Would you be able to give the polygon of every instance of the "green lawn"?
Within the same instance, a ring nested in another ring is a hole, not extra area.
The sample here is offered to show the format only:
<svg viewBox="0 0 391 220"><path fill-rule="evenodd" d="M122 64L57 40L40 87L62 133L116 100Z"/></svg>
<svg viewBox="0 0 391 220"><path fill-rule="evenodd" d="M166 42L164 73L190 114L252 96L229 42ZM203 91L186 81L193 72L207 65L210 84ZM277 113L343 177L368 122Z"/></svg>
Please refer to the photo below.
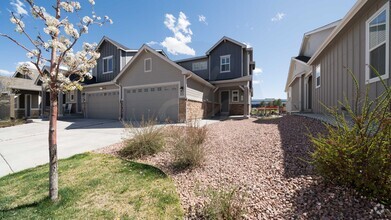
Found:
<svg viewBox="0 0 391 220"><path fill-rule="evenodd" d="M68 159L60 160L59 165L59 186L60 202L52 203L48 198L48 164L0 178L0 219L181 219L183 215L179 199L172 180L161 171L151 166L123 160L107 155L88 153L74 156Z"/></svg>

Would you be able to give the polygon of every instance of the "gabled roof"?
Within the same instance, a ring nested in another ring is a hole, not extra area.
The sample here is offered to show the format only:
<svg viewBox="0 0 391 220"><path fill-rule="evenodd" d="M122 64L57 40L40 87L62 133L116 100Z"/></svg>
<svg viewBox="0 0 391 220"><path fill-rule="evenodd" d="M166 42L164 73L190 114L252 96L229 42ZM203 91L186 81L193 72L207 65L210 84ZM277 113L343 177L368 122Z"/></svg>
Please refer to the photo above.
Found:
<svg viewBox="0 0 391 220"><path fill-rule="evenodd" d="M302 43L300 48L299 55L303 55L304 51L303 51L306 45L308 40L309 40L310 36L315 34L332 28L334 29L341 21L341 20L342 19L338 20L329 24L323 26L315 29L311 31L305 33L303 37Z"/></svg>
<svg viewBox="0 0 391 220"><path fill-rule="evenodd" d="M215 49L218 45L224 41L224 42L226 41L230 41L230 42L235 44L243 48L247 48L247 45L243 43L237 41L226 36L225 36L222 38L214 45L206 52L206 55L209 55L211 51Z"/></svg>
<svg viewBox="0 0 391 220"><path fill-rule="evenodd" d="M114 45L118 48L125 51L132 51L137 52L137 50L132 50L129 48L119 43L118 42L111 39L106 36L103 36L103 37L99 43L98 42L97 48L100 48L101 44L105 41L107 41Z"/></svg>
<svg viewBox="0 0 391 220"><path fill-rule="evenodd" d="M306 63L311 59L311 57L303 56L299 56L295 57L295 59L303 62Z"/></svg>
<svg viewBox="0 0 391 220"><path fill-rule="evenodd" d="M37 91L41 91L42 89L41 87L34 84L36 82L30 79L17 78L0 76L0 83L11 89L20 90Z"/></svg>
<svg viewBox="0 0 391 220"><path fill-rule="evenodd" d="M177 63L190 61L204 59L208 58L208 56L204 55L205 56L200 56L189 58L178 60L174 61Z"/></svg>
<svg viewBox="0 0 391 220"><path fill-rule="evenodd" d="M169 64L173 66L182 72L183 75L188 75L207 86L214 88L214 86L194 73L184 68L171 60L162 54L145 44L138 50L138 51L136 55L129 61L117 76L113 80L113 82L117 82L118 80L137 59L143 52L148 51L167 62Z"/></svg>
<svg viewBox="0 0 391 220"><path fill-rule="evenodd" d="M347 25L364 6L370 0L358 0L355 4L340 22L339 24L321 46L308 62L309 65L311 65L331 42Z"/></svg>

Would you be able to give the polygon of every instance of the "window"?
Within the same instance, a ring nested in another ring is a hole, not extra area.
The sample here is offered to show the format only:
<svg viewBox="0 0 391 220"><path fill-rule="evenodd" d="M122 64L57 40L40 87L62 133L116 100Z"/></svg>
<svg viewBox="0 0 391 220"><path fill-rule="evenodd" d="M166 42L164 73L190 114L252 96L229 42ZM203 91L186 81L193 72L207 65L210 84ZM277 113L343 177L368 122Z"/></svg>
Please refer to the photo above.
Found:
<svg viewBox="0 0 391 220"><path fill-rule="evenodd" d="M387 3L366 22L366 62L368 65L366 72L366 79L367 83L374 82L380 80L378 74L384 79L389 78L389 3Z"/></svg>
<svg viewBox="0 0 391 220"><path fill-rule="evenodd" d="M221 73L226 72L230 72L230 55L224 55L226 56L221 56L220 59L220 71Z"/></svg>
<svg viewBox="0 0 391 220"><path fill-rule="evenodd" d="M206 70L207 68L207 62L205 61L201 62L196 62L192 64L192 70L195 71Z"/></svg>
<svg viewBox="0 0 391 220"><path fill-rule="evenodd" d="M232 90L232 102L239 102L239 91L238 90L234 90L233 92Z"/></svg>
<svg viewBox="0 0 391 220"><path fill-rule="evenodd" d="M148 58L144 60L144 72L151 72L152 70L152 59L150 58Z"/></svg>
<svg viewBox="0 0 391 220"><path fill-rule="evenodd" d="M321 78L320 80L321 74L321 68L320 64L316 66L316 72L315 70L316 74L316 88L319 88L321 84Z"/></svg>
<svg viewBox="0 0 391 220"><path fill-rule="evenodd" d="M104 57L103 60L103 72L104 74L108 73L112 73L113 71L113 56L107 56L109 57Z"/></svg>
<svg viewBox="0 0 391 220"><path fill-rule="evenodd" d="M75 91L73 90L71 91L70 91L69 95L69 99L70 101L74 101Z"/></svg>

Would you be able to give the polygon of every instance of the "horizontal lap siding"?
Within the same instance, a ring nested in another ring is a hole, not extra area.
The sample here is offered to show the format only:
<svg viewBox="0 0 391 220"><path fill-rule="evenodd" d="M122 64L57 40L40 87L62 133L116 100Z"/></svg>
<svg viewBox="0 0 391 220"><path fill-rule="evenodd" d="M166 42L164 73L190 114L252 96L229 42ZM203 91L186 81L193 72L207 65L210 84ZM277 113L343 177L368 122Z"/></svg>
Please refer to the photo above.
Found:
<svg viewBox="0 0 391 220"><path fill-rule="evenodd" d="M313 68L313 111L316 113L328 113L321 105L321 102L330 107L340 107L337 101L343 101L346 96L352 106L356 91L353 80L347 71L351 70L359 83L360 90L360 94L364 96L367 85L369 88L369 97L373 99L382 93L384 89L380 82L365 84L365 75L366 63L365 59L366 53L365 47L366 39L366 21L379 9L388 1L384 0L378 0L374 4L372 0L368 3L364 7L339 35L334 39L319 57L315 60ZM321 87L316 89L315 66L321 64ZM390 78L386 80L388 87L391 83Z"/></svg>

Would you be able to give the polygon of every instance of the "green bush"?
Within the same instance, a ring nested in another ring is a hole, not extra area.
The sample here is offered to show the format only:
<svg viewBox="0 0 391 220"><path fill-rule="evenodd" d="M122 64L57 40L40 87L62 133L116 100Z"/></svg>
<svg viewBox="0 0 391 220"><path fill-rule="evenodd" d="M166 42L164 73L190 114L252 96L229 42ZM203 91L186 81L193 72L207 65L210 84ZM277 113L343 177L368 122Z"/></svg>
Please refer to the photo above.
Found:
<svg viewBox="0 0 391 220"><path fill-rule="evenodd" d="M173 144L171 152L173 156L173 164L175 168L179 169L183 169L196 167L201 165L204 160L205 156L205 151L203 145L207 137L207 130L206 126L200 127L198 123L193 121L184 128L180 128L174 129L174 132L172 136Z"/></svg>
<svg viewBox="0 0 391 220"><path fill-rule="evenodd" d="M203 208L201 215L206 219L221 220L230 220L241 219L244 212L244 206L243 208L244 201L244 197L240 194L238 189L233 189L231 190L208 190L207 195L209 199L209 203L208 201Z"/></svg>
<svg viewBox="0 0 391 220"><path fill-rule="evenodd" d="M328 135L311 136L311 140L315 147L315 150L312 155L314 165L319 174L329 181L355 188L364 195L375 198L379 201L385 204L391 204L391 115L390 111L391 103L391 90L382 79L381 82L385 88L384 92L374 100L368 99L368 89L363 100L360 96L358 82L350 71L356 86L356 96L353 107L351 106L346 98L344 102L339 103L345 113L341 112L335 108L327 108L336 122L332 125L326 124Z"/></svg>
<svg viewBox="0 0 391 220"><path fill-rule="evenodd" d="M144 120L137 125L139 126L135 126L131 123L124 123L126 132L128 137L124 140L125 147L118 152L123 157L131 159L138 158L143 156L152 155L157 153L163 149L165 142L165 138L163 130L165 126L156 125L156 122L152 120L144 121Z"/></svg>

